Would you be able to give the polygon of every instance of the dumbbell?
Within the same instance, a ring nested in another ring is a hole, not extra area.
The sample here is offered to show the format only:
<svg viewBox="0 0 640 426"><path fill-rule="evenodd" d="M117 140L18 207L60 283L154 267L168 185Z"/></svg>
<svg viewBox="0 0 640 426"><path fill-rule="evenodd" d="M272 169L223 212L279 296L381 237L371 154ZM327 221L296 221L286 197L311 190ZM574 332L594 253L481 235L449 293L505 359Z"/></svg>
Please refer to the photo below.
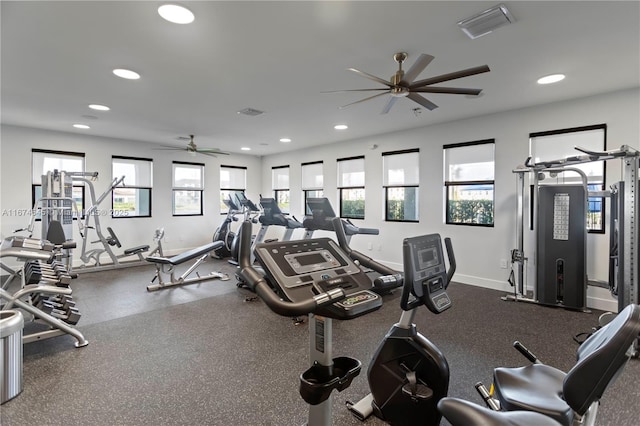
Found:
<svg viewBox="0 0 640 426"><path fill-rule="evenodd" d="M52 309L50 315L72 325L76 325L80 319L81 315L76 308L70 308L69 310L65 311L60 310L56 309Z"/></svg>

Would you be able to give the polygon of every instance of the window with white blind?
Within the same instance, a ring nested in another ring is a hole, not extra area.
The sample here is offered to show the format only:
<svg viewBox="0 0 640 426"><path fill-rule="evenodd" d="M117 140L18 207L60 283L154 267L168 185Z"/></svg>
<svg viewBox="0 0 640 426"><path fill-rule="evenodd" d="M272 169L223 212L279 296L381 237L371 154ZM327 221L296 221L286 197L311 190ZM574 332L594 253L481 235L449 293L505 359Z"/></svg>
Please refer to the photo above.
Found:
<svg viewBox="0 0 640 426"><path fill-rule="evenodd" d="M494 151L495 143L493 139L456 144L444 145L444 161L445 207L446 224L454 224L485 226L494 226Z"/></svg>
<svg viewBox="0 0 640 426"><path fill-rule="evenodd" d="M238 166L220 165L220 213L225 215L228 211L228 207L223 202L231 197L235 200L235 192L244 192L246 188L246 175L247 167Z"/></svg>
<svg viewBox="0 0 640 426"><path fill-rule="evenodd" d="M172 210L174 216L186 216L203 215L204 168L204 164L198 163L176 162L174 161L172 165L173 171L173 195Z"/></svg>
<svg viewBox="0 0 640 426"><path fill-rule="evenodd" d="M112 192L112 218L139 217L151 217L151 199L153 176L153 163L152 159L129 157L112 156L112 179L118 179L124 176L123 184L114 188Z"/></svg>
<svg viewBox="0 0 640 426"><path fill-rule="evenodd" d="M323 161L318 161L316 162L302 163L301 167L303 198L305 215L311 215L312 213L307 205L306 200L309 198L320 198L324 197L323 188Z"/></svg>
<svg viewBox="0 0 640 426"><path fill-rule="evenodd" d="M592 151L606 151L606 124L597 125L540 132L530 134L530 155L534 163L556 160L583 154L573 148L577 146ZM590 233L605 233L604 209L605 205L604 197L588 197L587 228ZM588 191L602 191L605 187L605 161L595 161L587 163L571 165L587 174ZM574 171L552 175L546 174L545 179L540 181L540 185L581 184L582 180Z"/></svg>
<svg viewBox="0 0 640 426"><path fill-rule="evenodd" d="M32 207L42 196L42 176L47 174L47 172L56 170L67 172L79 172L81 173L85 171L85 154L83 153L32 149ZM72 185L72 196L80 212L84 212L84 184ZM37 216L37 220L41 219Z"/></svg>
<svg viewBox="0 0 640 426"><path fill-rule="evenodd" d="M289 213L290 209L290 200L289 177L290 169L288 165L284 166L272 167L272 188L274 192L274 197L279 207L283 213Z"/></svg>
<svg viewBox="0 0 640 426"><path fill-rule="evenodd" d="M364 219L365 213L365 156L345 158L337 159L338 178L338 185L340 205L340 217L356 219Z"/></svg>
<svg viewBox="0 0 640 426"><path fill-rule="evenodd" d="M406 150L382 153L383 159L383 183L385 194L385 221L392 221L419 222L419 149Z"/></svg>

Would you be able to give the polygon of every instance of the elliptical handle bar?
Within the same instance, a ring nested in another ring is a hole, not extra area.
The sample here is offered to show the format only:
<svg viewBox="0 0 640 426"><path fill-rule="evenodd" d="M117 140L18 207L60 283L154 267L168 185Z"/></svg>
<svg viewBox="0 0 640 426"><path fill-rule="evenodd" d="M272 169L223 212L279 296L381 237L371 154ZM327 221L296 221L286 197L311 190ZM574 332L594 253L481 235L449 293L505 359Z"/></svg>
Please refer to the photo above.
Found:
<svg viewBox="0 0 640 426"><path fill-rule="evenodd" d="M240 268L240 275L249 288L258 295L272 311L282 316L292 317L311 313L320 307L334 303L345 298L345 294L343 290L338 288L327 292L318 294L310 298L296 302L290 302L282 300L271 288L262 275L253 268L250 258L252 225L250 221L244 221L242 225L238 255L238 259Z"/></svg>

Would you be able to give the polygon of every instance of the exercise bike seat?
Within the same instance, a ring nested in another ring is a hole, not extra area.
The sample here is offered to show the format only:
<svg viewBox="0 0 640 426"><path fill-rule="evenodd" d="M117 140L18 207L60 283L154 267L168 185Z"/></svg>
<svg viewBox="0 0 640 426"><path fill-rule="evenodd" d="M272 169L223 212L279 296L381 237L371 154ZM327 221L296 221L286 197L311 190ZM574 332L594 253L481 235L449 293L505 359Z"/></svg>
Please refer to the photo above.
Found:
<svg viewBox="0 0 640 426"><path fill-rule="evenodd" d="M551 418L539 413L524 411L495 411L464 400L449 397L445 397L439 401L437 405L438 409L448 422L453 426L483 425L502 426L559 426L560 424Z"/></svg>
<svg viewBox="0 0 640 426"><path fill-rule="evenodd" d="M547 414L562 424L568 426L572 424L575 412L580 416L584 415L593 403L597 403L608 386L622 371L631 355L630 347L640 334L640 305L630 304L616 315L612 321L598 330L578 348L576 364L566 373L547 365L538 363L518 368L495 368L494 373L494 384L496 395L503 410L529 410Z"/></svg>

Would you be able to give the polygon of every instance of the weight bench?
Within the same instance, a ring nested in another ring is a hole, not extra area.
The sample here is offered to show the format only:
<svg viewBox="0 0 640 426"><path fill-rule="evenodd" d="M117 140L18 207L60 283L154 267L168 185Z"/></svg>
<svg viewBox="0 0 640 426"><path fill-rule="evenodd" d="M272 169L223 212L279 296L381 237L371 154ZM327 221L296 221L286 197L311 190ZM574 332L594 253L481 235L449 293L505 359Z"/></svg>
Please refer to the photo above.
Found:
<svg viewBox="0 0 640 426"><path fill-rule="evenodd" d="M196 271L196 277L187 278L208 257L209 253L220 248L224 245L224 241L216 241L187 251L172 257L148 256L145 260L155 264L156 270L156 274L147 287L149 292L171 287L200 282L213 279L228 280L228 275L218 272L211 272L209 275L201 276ZM193 259L197 260L180 276L176 278L174 268L179 265ZM163 281L163 274L170 274L170 282ZM158 282L154 284L157 278Z"/></svg>

